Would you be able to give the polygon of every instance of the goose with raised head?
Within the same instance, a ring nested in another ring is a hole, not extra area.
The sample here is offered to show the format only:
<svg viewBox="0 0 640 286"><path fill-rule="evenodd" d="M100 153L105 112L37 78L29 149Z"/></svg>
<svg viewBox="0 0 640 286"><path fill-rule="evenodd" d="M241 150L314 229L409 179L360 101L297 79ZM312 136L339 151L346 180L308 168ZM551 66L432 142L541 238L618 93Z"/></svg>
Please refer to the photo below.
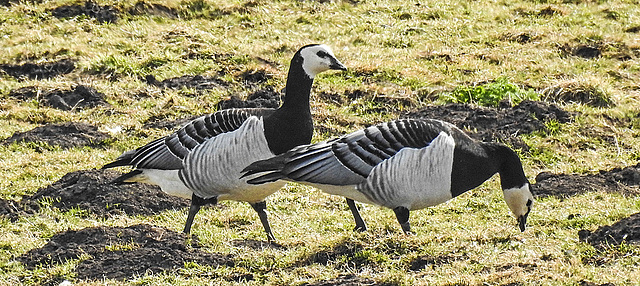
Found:
<svg viewBox="0 0 640 286"><path fill-rule="evenodd" d="M113 162L102 167L131 166L135 169L113 181L117 183L136 182L144 182L157 185L168 194L191 199L191 205L185 225L184 232L189 234L194 219L201 206L208 204L215 204L221 200L232 200L249 202L258 214L269 240L275 240L267 218L265 198L283 186L285 182L275 182L258 186L246 183L246 179L240 179L240 171L250 163L277 155L287 151L296 146L310 143L314 131L309 102L312 85L316 75L327 70L346 70L345 66L336 58L328 46L315 44L302 47L296 52L291 61L282 105L276 109L260 108L228 109L205 115L195 119L173 133L134 150L125 152Z"/></svg>
<svg viewBox="0 0 640 286"><path fill-rule="evenodd" d="M375 125L332 140L310 145L299 146L289 151L269 159L254 162L243 170L245 176L252 176L248 183L259 184L283 180L298 182L314 186L330 194L345 196L355 219L357 230L365 230L366 226L353 200L383 206L393 210L404 232L410 232L409 211L416 210L440 204L478 186L498 172L505 201L516 219L521 232L525 230L526 222L533 203L533 197L519 157L514 151L502 144L476 141L452 124L432 119L403 119Z"/></svg>

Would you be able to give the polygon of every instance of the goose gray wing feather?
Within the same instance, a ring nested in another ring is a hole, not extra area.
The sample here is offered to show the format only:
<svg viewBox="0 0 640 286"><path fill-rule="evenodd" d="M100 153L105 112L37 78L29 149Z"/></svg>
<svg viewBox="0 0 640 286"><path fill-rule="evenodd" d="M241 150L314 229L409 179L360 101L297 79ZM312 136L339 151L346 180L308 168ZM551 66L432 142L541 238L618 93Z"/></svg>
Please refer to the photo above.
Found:
<svg viewBox="0 0 640 286"><path fill-rule="evenodd" d="M130 158L130 164L136 168L157 169L170 170L183 168L182 160L195 148L209 139L217 136L237 129L251 116L267 116L275 109L249 108L247 109L228 109L201 116L191 121L175 132L165 137L153 141L144 146L137 149L133 152L126 152L120 157L127 156Z"/></svg>
<svg viewBox="0 0 640 286"><path fill-rule="evenodd" d="M282 173L288 178L295 181L301 181L320 184L341 185L348 185L357 184L364 181L374 167L393 156L403 148L420 148L425 147L444 130L449 131L449 126L443 122L431 120L427 121L421 120L405 119L380 124L363 129L331 141L295 148L287 153Z"/></svg>

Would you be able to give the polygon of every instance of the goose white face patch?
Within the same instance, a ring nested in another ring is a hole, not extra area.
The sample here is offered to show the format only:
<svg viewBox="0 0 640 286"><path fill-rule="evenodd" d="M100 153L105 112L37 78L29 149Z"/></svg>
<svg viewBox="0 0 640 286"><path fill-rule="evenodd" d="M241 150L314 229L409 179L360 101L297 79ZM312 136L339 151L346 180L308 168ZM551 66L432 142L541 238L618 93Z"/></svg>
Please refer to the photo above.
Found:
<svg viewBox="0 0 640 286"><path fill-rule="evenodd" d="M377 165L371 172L364 183L358 185L358 189L372 201L378 204L391 208L403 206L411 210L420 209L442 203L452 198L451 191L451 180L455 142L451 135L441 132L428 146L420 149L410 148L403 149L389 159Z"/></svg>
<svg viewBox="0 0 640 286"><path fill-rule="evenodd" d="M533 196L530 191L529 184L525 183L522 187L517 188L503 189L504 198L513 215L517 218L524 215L528 214L532 207L533 201Z"/></svg>
<svg viewBox="0 0 640 286"><path fill-rule="evenodd" d="M322 72L329 70L332 63L331 58L336 59L331 49L327 46L322 44L322 45L312 46L304 48L300 53L303 59L303 68L305 72L309 77L313 79L316 75ZM320 56L325 55L327 56Z"/></svg>

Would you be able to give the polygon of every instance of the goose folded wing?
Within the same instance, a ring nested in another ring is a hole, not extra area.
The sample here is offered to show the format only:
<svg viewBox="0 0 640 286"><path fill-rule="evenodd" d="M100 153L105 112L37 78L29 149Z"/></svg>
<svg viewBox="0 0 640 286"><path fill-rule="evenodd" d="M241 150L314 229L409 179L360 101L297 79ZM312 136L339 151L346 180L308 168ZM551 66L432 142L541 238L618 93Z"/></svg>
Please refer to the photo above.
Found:
<svg viewBox="0 0 640 286"><path fill-rule="evenodd" d="M286 161L282 173L287 177L296 181L302 181L321 184L342 185L357 184L366 178L375 166L388 159L404 148L421 148L427 146L438 134L433 127L422 121L414 120L399 120L368 127L364 129L325 143L321 143L307 147L298 147Z"/></svg>
<svg viewBox="0 0 640 286"><path fill-rule="evenodd" d="M349 185L361 183L376 165L394 155L403 147L388 141L376 128L367 128L330 141L297 148L290 151L282 169L281 173L291 180L321 184L340 185Z"/></svg>
<svg viewBox="0 0 640 286"><path fill-rule="evenodd" d="M156 140L144 146L139 148L133 153L127 155L132 157L131 164L136 168L146 168L170 170L182 168L182 161L193 149L207 140L214 137L237 129L251 116L265 116L269 114L269 109L228 109L199 117L191 121L175 132L165 137Z"/></svg>

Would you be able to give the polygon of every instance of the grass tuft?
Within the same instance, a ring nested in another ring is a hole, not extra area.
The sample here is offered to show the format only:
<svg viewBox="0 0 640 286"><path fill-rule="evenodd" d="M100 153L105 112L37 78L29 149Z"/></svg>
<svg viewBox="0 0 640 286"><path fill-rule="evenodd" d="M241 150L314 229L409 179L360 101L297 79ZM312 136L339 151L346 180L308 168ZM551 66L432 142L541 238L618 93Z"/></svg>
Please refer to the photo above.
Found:
<svg viewBox="0 0 640 286"><path fill-rule="evenodd" d="M500 102L505 100L512 104L517 104L524 100L538 100L539 96L534 90L524 90L512 83L505 77L500 77L491 82L474 86L462 86L456 87L453 91L444 93L440 96L439 100L446 102L475 104L485 106L498 106Z"/></svg>

